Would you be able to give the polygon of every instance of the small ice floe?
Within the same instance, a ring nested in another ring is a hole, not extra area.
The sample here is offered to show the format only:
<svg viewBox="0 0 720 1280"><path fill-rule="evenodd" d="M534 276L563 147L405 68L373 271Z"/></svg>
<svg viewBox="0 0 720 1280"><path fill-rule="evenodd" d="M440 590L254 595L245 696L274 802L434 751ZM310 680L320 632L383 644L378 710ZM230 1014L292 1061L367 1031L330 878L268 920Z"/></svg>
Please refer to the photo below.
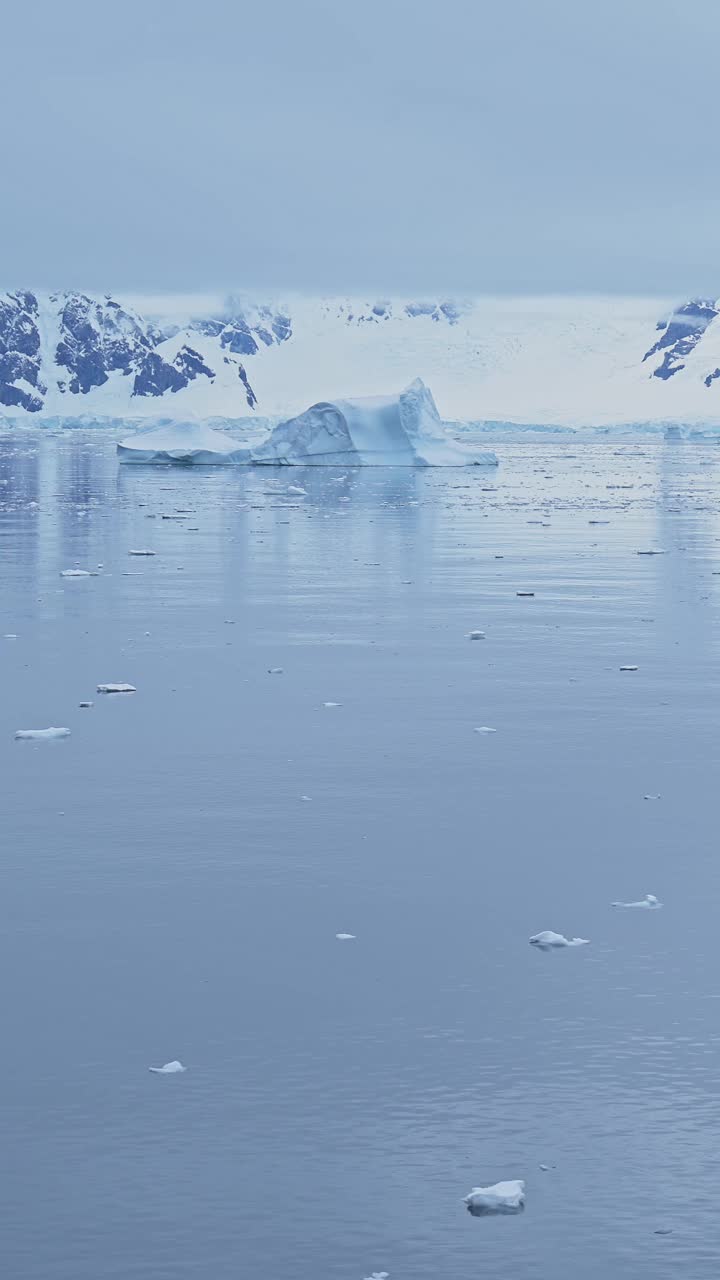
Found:
<svg viewBox="0 0 720 1280"><path fill-rule="evenodd" d="M70 729L66 727L49 727L42 729L17 729L14 736L16 740L48 740L64 738L70 735Z"/></svg>
<svg viewBox="0 0 720 1280"><path fill-rule="evenodd" d="M187 1070L181 1062L174 1060L159 1067L148 1067L149 1071L156 1074L172 1074L184 1072Z"/></svg>
<svg viewBox="0 0 720 1280"><path fill-rule="evenodd" d="M665 1236L673 1234L673 1229L664 1228L662 1229L655 1229L653 1234L660 1236Z"/></svg>
<svg viewBox="0 0 720 1280"><path fill-rule="evenodd" d="M534 597L535 593L534 591L517 591L516 594L519 597L524 597L528 598L530 597Z"/></svg>
<svg viewBox="0 0 720 1280"><path fill-rule="evenodd" d="M638 665L630 664L626 664L619 667L620 672L633 672L638 671L639 668Z"/></svg>
<svg viewBox="0 0 720 1280"><path fill-rule="evenodd" d="M283 674L283 667L273 667L268 669L268 674Z"/></svg>
<svg viewBox="0 0 720 1280"><path fill-rule="evenodd" d="M664 554L664 550L660 549L649 549L647 550L641 550L637 551L637 555L647 556L651 556Z"/></svg>
<svg viewBox="0 0 720 1280"><path fill-rule="evenodd" d="M300 486L294 485L287 485L287 493L291 493L301 495L306 495L308 491Z"/></svg>
<svg viewBox="0 0 720 1280"><path fill-rule="evenodd" d="M370 1276L365 1278L365 1280L389 1280L389 1273L385 1272L375 1272Z"/></svg>
<svg viewBox="0 0 720 1280"><path fill-rule="evenodd" d="M146 549L130 549L127 555L139 557L148 557L155 556L156 552L154 550Z"/></svg>
<svg viewBox="0 0 720 1280"><path fill-rule="evenodd" d="M589 525L607 525L611 522L608 520L601 520L595 519L597 520L589 520Z"/></svg>
<svg viewBox="0 0 720 1280"><path fill-rule="evenodd" d="M535 946L539 949L546 950L580 946L589 944L589 940L577 937L569 939L563 935L555 932L545 930L533 936L529 939L530 944Z"/></svg>
<svg viewBox="0 0 720 1280"><path fill-rule="evenodd" d="M83 701L78 704L81 709L88 709L93 707L94 705L93 701Z"/></svg>
<svg viewBox="0 0 720 1280"><path fill-rule="evenodd" d="M660 909L663 905L654 894L647 894L643 899L629 902L615 901L611 904L613 907L624 908L634 908L651 910Z"/></svg>
<svg viewBox="0 0 720 1280"><path fill-rule="evenodd" d="M478 734L492 734L498 732L495 728L488 726L476 726L473 731Z"/></svg>
<svg viewBox="0 0 720 1280"><path fill-rule="evenodd" d="M3 635L4 640L5 639L16 639L18 638L16 633L7 633Z"/></svg>
<svg viewBox="0 0 720 1280"><path fill-rule="evenodd" d="M63 578L83 578L91 576L91 572L83 569L67 569L60 572L60 576Z"/></svg>
<svg viewBox="0 0 720 1280"><path fill-rule="evenodd" d="M647 801L657 801L661 799L661 796L658 794L646 794L643 798Z"/></svg>
<svg viewBox="0 0 720 1280"><path fill-rule="evenodd" d="M525 1182L521 1180L508 1180L486 1187L476 1187L463 1199L470 1213L476 1216L481 1216L493 1214L511 1214L520 1212L523 1208L525 1203Z"/></svg>
<svg viewBox="0 0 720 1280"><path fill-rule="evenodd" d="M136 692L136 687L128 683L105 683L97 685L97 692L104 694L111 694L132 693Z"/></svg>
<svg viewBox="0 0 720 1280"><path fill-rule="evenodd" d="M301 802L308 802L312 799L310 796L306 795L302 795L299 797Z"/></svg>
<svg viewBox="0 0 720 1280"><path fill-rule="evenodd" d="M335 708L343 706L341 703L333 701L326 701L323 703L323 707L328 708Z"/></svg>
<svg viewBox="0 0 720 1280"><path fill-rule="evenodd" d="M356 936L348 933L337 933L335 936L337 940L343 940L341 941L350 940L355 940Z"/></svg>
<svg viewBox="0 0 720 1280"><path fill-rule="evenodd" d="M481 630L473 630L468 633L468 638L472 640L480 640L486 638L486 633Z"/></svg>

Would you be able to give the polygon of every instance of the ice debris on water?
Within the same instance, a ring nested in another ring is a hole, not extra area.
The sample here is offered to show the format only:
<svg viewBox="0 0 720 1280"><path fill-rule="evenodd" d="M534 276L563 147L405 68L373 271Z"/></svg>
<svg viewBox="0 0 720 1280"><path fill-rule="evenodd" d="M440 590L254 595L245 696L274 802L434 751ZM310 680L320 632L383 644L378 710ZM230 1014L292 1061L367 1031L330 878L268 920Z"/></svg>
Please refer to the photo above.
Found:
<svg viewBox="0 0 720 1280"><path fill-rule="evenodd" d="M338 933L335 935L337 940L355 940L356 936L348 933Z"/></svg>
<svg viewBox="0 0 720 1280"><path fill-rule="evenodd" d="M132 693L136 692L136 687L128 683L102 683L97 685L97 693L108 694Z"/></svg>
<svg viewBox="0 0 720 1280"><path fill-rule="evenodd" d="M468 633L468 637L472 640L479 640L485 638L485 632L481 630L473 630Z"/></svg>
<svg viewBox="0 0 720 1280"><path fill-rule="evenodd" d="M643 798L647 801L656 801L661 799L661 796L658 794L646 794Z"/></svg>
<svg viewBox="0 0 720 1280"><path fill-rule="evenodd" d="M146 549L130 549L127 555L138 557L150 557L155 556L156 552L154 550Z"/></svg>
<svg viewBox="0 0 720 1280"><path fill-rule="evenodd" d="M60 576L63 578L84 578L90 576L92 576L90 571L79 569L67 569L60 572Z"/></svg>
<svg viewBox="0 0 720 1280"><path fill-rule="evenodd" d="M338 702L330 701L325 701L322 705L326 708L334 708L342 706L342 704Z"/></svg>
<svg viewBox="0 0 720 1280"><path fill-rule="evenodd" d="M525 1205L525 1182L521 1180L507 1180L485 1187L476 1187L464 1198L464 1202L470 1212L477 1216L493 1214L510 1214L520 1212Z"/></svg>
<svg viewBox="0 0 720 1280"><path fill-rule="evenodd" d="M373 1272L370 1277L365 1277L365 1280L389 1280L389 1273L385 1272Z"/></svg>
<svg viewBox="0 0 720 1280"><path fill-rule="evenodd" d="M524 598L534 597L535 594L534 591L517 591L516 594L519 597L526 597Z"/></svg>
<svg viewBox="0 0 720 1280"><path fill-rule="evenodd" d="M14 735L19 739L31 739L40 742L48 742L55 737L69 737L70 733L69 728L17 728Z"/></svg>
<svg viewBox="0 0 720 1280"><path fill-rule="evenodd" d="M652 894L647 894L643 899L629 902L615 901L611 904L613 907L626 908L635 908L653 910L661 908L663 904Z"/></svg>
<svg viewBox="0 0 720 1280"><path fill-rule="evenodd" d="M649 549L647 550L641 550L637 551L637 555L647 556L651 556L664 554L664 550L660 549Z"/></svg>
<svg viewBox="0 0 720 1280"><path fill-rule="evenodd" d="M627 664L620 666L619 670L622 672L633 672L638 671L639 667L633 664Z"/></svg>
<svg viewBox="0 0 720 1280"><path fill-rule="evenodd" d="M18 638L16 633L7 633L3 635L4 640L5 639L16 639Z"/></svg>
<svg viewBox="0 0 720 1280"><path fill-rule="evenodd" d="M589 940L577 937L569 939L563 935L555 932L546 930L532 936L529 940L530 944L535 946L542 950L546 950L560 948L575 947L589 944Z"/></svg>
<svg viewBox="0 0 720 1280"><path fill-rule="evenodd" d="M172 1074L184 1072L187 1070L181 1062L174 1060L159 1067L148 1067L149 1071L156 1074Z"/></svg>
<svg viewBox="0 0 720 1280"><path fill-rule="evenodd" d="M82 701L78 704L81 709L85 709L92 708L94 705L93 701Z"/></svg>
<svg viewBox="0 0 720 1280"><path fill-rule="evenodd" d="M268 674L283 674L283 667L272 667L268 669Z"/></svg>
<svg viewBox="0 0 720 1280"><path fill-rule="evenodd" d="M492 734L498 732L495 728L488 726L479 726L475 727L473 731L478 734Z"/></svg>

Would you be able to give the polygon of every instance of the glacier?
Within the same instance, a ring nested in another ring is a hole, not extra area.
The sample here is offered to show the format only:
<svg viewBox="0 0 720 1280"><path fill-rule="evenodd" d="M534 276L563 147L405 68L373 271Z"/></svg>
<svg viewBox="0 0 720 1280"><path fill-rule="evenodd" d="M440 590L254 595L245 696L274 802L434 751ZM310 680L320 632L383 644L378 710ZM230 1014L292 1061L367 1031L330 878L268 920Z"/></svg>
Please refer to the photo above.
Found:
<svg viewBox="0 0 720 1280"><path fill-rule="evenodd" d="M497 466L495 454L459 445L445 430L430 390L417 378L400 395L316 403L300 415L279 424L264 442L241 446L228 435L199 422L165 425L140 432L119 442L117 451L120 462L168 464L286 466L327 466L331 465L428 467L482 465Z"/></svg>
<svg viewBox="0 0 720 1280"><path fill-rule="evenodd" d="M701 438L720 434L720 303L706 299L567 297L436 299L290 296L262 301L248 297L148 298L18 289L0 294L0 427L12 429L33 423L48 428L106 426L124 434L160 416L179 423L194 419L239 431L276 425L306 405L372 395L378 388L408 385L420 369L449 419L462 431L494 433L508 429L565 431L635 429Z"/></svg>

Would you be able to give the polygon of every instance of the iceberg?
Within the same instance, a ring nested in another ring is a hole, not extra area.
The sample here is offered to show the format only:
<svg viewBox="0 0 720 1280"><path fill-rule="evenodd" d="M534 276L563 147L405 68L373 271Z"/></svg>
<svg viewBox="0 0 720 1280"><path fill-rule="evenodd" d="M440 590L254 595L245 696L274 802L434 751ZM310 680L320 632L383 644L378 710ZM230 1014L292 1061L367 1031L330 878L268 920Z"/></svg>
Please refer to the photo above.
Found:
<svg viewBox="0 0 720 1280"><path fill-rule="evenodd" d="M197 420L153 425L121 441L116 447L120 462L194 465L356 466L455 467L471 465L497 466L496 454L458 443L444 426L430 391L419 378L398 395L347 400L343 399L316 403L294 418L278 423L266 439L240 445L230 436ZM287 491L300 494L306 492L293 486Z"/></svg>
<svg viewBox="0 0 720 1280"><path fill-rule="evenodd" d="M156 463L194 465L231 465L239 461L248 462L248 449L239 449L235 441L224 433L199 422L186 421L153 426L140 431L118 443L116 452L121 463Z"/></svg>
<svg viewBox="0 0 720 1280"><path fill-rule="evenodd" d="M580 946L589 944L589 940L577 937L570 939L561 934L551 931L545 930L533 936L529 939L531 945L535 946L542 950Z"/></svg>
<svg viewBox="0 0 720 1280"><path fill-rule="evenodd" d="M525 1182L521 1180L508 1180L486 1187L473 1188L471 1192L464 1198L464 1202L470 1212L477 1216L490 1214L517 1213L523 1209L525 1201Z"/></svg>
<svg viewBox="0 0 720 1280"><path fill-rule="evenodd" d="M419 378L398 395L316 403L298 416L278 424L265 442L250 449L251 461L256 465L324 466L333 465L422 467L435 466L498 465L493 453L477 451L457 443L445 429L430 391Z"/></svg>
<svg viewBox="0 0 720 1280"><path fill-rule="evenodd" d="M185 1066L179 1060L174 1060L159 1067L150 1066L148 1069L151 1073L158 1074L172 1074L186 1072Z"/></svg>

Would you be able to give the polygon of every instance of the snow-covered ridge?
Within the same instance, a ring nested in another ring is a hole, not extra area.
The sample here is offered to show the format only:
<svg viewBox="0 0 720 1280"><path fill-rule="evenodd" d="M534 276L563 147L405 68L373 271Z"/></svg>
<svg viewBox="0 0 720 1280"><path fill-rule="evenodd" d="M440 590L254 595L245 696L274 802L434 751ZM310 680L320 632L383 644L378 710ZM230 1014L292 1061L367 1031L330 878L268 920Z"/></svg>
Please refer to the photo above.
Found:
<svg viewBox="0 0 720 1280"><path fill-rule="evenodd" d="M610 298L296 298L259 302L244 298L183 300L182 311L173 299L132 300L74 292L47 294L23 290L0 294L0 419L51 424L142 421L153 417L234 422L250 417L287 418L316 402L392 393L419 375L433 387L442 418L467 423L572 427L672 423L720 426L720 306L716 301L694 300L674 304L656 299Z"/></svg>

